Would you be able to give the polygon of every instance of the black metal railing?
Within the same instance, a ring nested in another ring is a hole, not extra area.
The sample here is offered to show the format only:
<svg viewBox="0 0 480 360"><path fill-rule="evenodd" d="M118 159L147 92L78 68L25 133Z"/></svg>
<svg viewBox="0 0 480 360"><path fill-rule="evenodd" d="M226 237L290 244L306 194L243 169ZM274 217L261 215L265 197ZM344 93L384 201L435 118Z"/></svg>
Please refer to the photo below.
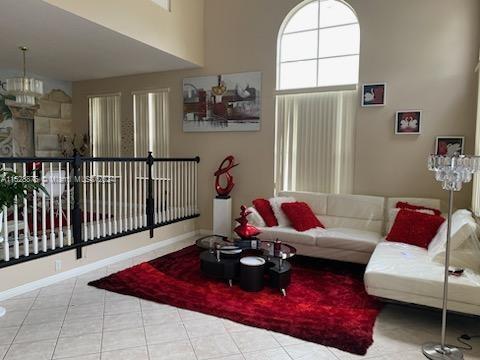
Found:
<svg viewBox="0 0 480 360"><path fill-rule="evenodd" d="M147 157L125 157L121 158L99 157L82 157L77 154L68 158L0 158L0 168L11 169L21 177L34 176L37 181L41 181L48 192L31 191L22 202L17 202L10 208L1 209L0 223L2 227L0 234L0 268L58 253L75 249L77 258L81 258L83 247L116 238L148 230L149 236L153 237L155 228L198 217L198 164L201 158L154 158L150 152Z"/></svg>

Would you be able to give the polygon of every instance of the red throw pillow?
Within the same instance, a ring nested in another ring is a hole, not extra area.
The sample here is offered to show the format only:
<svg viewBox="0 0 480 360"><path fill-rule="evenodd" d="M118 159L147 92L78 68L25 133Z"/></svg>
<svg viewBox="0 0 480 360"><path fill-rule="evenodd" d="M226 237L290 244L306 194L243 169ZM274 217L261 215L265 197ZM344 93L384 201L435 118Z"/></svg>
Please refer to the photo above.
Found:
<svg viewBox="0 0 480 360"><path fill-rule="evenodd" d="M252 202L255 208L263 219L264 220L267 227L277 226L278 224L277 220L275 216L272 208L269 201L265 199L257 199Z"/></svg>
<svg viewBox="0 0 480 360"><path fill-rule="evenodd" d="M394 242L400 242L424 248L428 248L430 243L436 234L439 228L445 220L442 216L426 214L416 211L401 209L396 216L395 221L389 233L386 238L386 240Z"/></svg>
<svg viewBox="0 0 480 360"><path fill-rule="evenodd" d="M412 211L419 210L429 210L433 212L435 216L436 215L439 216L441 215L441 211L437 209L421 206L414 205L407 202L397 202L396 207L397 208L409 210L414 210Z"/></svg>
<svg viewBox="0 0 480 360"><path fill-rule="evenodd" d="M293 202L289 203L284 203L280 205L282 210L290 221L295 229L296 230L301 232L318 227L325 228L323 224L320 222L311 209L307 203L303 202Z"/></svg>

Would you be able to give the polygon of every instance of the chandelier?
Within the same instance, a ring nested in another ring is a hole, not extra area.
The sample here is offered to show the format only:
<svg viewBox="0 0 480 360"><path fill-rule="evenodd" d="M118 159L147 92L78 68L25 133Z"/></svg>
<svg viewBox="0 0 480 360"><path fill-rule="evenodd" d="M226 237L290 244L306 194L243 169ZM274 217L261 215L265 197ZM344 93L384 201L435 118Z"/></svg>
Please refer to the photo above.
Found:
<svg viewBox="0 0 480 360"><path fill-rule="evenodd" d="M36 99L43 95L43 81L31 77L27 77L26 72L26 53L29 49L23 45L18 49L22 51L23 61L23 76L6 79L6 83L2 84L8 95L15 96L15 102L11 102L10 105L21 107L31 107L36 105Z"/></svg>

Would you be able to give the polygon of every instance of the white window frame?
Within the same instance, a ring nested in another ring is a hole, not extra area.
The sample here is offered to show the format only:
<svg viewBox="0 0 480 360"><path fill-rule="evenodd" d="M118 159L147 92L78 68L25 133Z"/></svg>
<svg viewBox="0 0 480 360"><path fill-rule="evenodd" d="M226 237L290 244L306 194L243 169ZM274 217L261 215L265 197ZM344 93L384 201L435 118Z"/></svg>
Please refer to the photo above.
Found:
<svg viewBox="0 0 480 360"><path fill-rule="evenodd" d="M350 8L357 18L357 22L331 26L323 27L320 26L320 0L305 0L292 9L285 18L279 30L277 38L276 81L276 94L293 94L330 91L357 90L359 80L355 83L343 85L324 86L320 87L319 86L303 88L283 89L281 87L281 65L285 63L301 62L303 61L316 60L317 64L315 74L316 78L316 82L318 85L318 61L322 59L353 56L360 56L360 48L358 54L351 54L326 57L319 57L320 47L318 44L317 49L317 58L288 61L282 61L282 44L283 36L287 34L293 34L317 30L317 44L319 43L320 29L334 28L356 24L360 27L360 25L357 14L351 5L342 0L333 0L341 3ZM318 12L318 27L315 28L285 33L285 29L291 20L300 9L315 1L319 1Z"/></svg>

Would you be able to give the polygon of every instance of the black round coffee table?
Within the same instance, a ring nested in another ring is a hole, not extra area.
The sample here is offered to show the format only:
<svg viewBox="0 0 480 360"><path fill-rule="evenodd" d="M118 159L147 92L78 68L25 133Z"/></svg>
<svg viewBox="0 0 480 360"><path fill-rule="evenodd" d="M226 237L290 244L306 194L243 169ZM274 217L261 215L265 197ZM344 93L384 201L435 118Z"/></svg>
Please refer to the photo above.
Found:
<svg viewBox="0 0 480 360"><path fill-rule="evenodd" d="M200 253L200 264L202 272L206 275L218 279L227 280L230 286L232 286L233 281L239 279L240 267L240 260L245 253L258 255L265 259L266 263L265 270L268 277L270 286L280 290L283 295L286 296L286 290L291 282L291 264L286 260L296 255L296 250L293 246L279 242L267 241L263 241L258 239L246 240L239 240L231 242L222 237L213 235L201 238L196 241L196 245L201 248L207 250Z"/></svg>

